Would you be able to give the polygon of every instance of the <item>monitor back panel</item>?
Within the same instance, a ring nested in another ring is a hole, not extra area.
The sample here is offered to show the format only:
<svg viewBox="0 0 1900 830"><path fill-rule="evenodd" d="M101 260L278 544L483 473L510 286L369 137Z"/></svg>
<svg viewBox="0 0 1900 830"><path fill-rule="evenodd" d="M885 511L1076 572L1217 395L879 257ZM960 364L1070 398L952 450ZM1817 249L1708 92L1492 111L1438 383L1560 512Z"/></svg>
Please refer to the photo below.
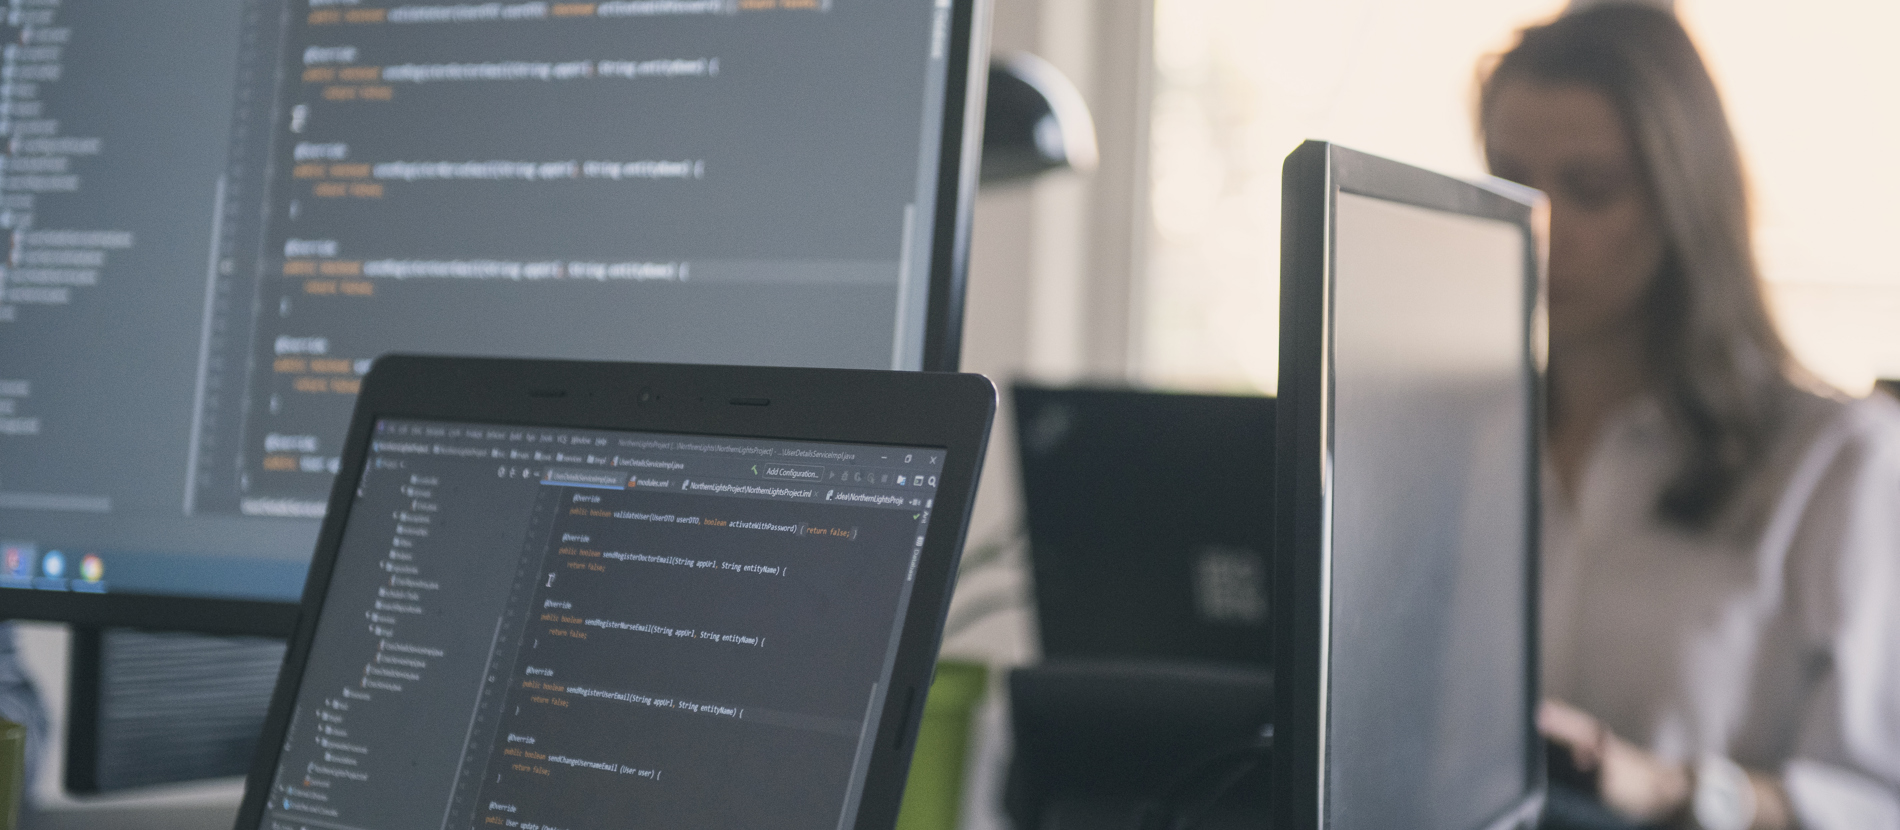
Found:
<svg viewBox="0 0 1900 830"><path fill-rule="evenodd" d="M1273 399L1262 397L1167 394L1118 390L1048 389L1020 385L1014 388L1039 626L1045 658L1130 658L1270 664L1268 585L1272 544Z"/></svg>

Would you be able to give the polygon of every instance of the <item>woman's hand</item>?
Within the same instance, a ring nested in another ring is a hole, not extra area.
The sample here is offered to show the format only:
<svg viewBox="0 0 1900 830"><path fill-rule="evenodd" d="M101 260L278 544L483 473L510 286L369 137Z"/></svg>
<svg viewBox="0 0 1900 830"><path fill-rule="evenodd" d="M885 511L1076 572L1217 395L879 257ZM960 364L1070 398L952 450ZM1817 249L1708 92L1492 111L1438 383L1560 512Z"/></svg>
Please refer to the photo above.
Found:
<svg viewBox="0 0 1900 830"><path fill-rule="evenodd" d="M1696 827L1690 806L1694 790L1693 774L1687 765L1667 763L1612 732L1594 717L1562 701L1547 698L1539 707L1537 722L1543 736L1568 750L1578 771L1596 772L1599 783L1597 795L1604 804L1626 818L1646 825L1670 821L1681 827ZM1747 774L1754 796L1753 830L1785 830L1794 826L1792 808L1777 777L1750 769Z"/></svg>
<svg viewBox="0 0 1900 830"><path fill-rule="evenodd" d="M1596 772L1599 783L1598 795L1605 805L1623 816L1639 823L1654 824L1686 815L1692 794L1691 777L1686 765L1665 762L1613 733L1594 717L1566 703L1547 699L1540 706L1537 719L1540 732L1548 739L1569 751L1577 768L1585 772Z"/></svg>

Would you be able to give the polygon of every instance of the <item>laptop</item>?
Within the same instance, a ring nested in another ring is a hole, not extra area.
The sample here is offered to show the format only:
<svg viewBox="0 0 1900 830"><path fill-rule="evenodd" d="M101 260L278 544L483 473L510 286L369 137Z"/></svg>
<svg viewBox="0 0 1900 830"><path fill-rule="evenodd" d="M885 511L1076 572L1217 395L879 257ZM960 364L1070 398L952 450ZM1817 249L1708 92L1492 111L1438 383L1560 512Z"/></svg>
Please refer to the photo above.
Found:
<svg viewBox="0 0 1900 830"><path fill-rule="evenodd" d="M378 360L363 386L282 672L236 825L241 828L352 830L491 827L560 830L606 827L888 828L894 823L994 407L994 388L976 375L387 356Z"/></svg>
<svg viewBox="0 0 1900 830"><path fill-rule="evenodd" d="M1045 659L1139 659L1269 666L1271 659L1268 598L1272 540L1274 401L1269 397L1175 394L1113 389L1052 388L1013 386L1039 630Z"/></svg>

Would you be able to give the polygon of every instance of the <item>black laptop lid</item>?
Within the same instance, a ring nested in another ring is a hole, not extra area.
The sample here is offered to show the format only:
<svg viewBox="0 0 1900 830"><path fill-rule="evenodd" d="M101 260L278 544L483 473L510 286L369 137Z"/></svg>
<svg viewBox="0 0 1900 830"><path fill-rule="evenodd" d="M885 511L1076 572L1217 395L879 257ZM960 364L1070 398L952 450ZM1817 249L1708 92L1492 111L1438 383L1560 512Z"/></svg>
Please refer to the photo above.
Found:
<svg viewBox="0 0 1900 830"><path fill-rule="evenodd" d="M1044 658L1125 658L1270 664L1267 581L1272 541L1273 399L1264 397L1197 395L1098 389L1057 389L1020 385L1013 388L1039 621Z"/></svg>
<svg viewBox="0 0 1900 830"><path fill-rule="evenodd" d="M986 380L968 375L384 358L366 383L287 664L238 826L345 830L432 827L887 827L894 818L994 396Z"/></svg>

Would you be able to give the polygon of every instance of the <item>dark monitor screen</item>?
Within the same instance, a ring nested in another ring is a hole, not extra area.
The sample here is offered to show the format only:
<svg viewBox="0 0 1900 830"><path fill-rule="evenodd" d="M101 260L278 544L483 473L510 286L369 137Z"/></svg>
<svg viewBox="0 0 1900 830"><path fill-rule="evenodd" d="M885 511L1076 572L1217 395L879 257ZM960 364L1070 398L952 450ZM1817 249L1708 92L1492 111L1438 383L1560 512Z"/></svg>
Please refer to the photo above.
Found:
<svg viewBox="0 0 1900 830"><path fill-rule="evenodd" d="M1534 728L1538 372L1541 365L1541 220L1536 193L1511 186L1469 184L1332 146L1310 142L1289 158L1280 412L1282 485L1280 526L1293 532L1278 548L1289 632L1279 644L1275 771L1294 793L1275 807L1291 811L1279 827L1464 829L1518 826L1532 819L1542 786L1541 750Z"/></svg>
<svg viewBox="0 0 1900 830"><path fill-rule="evenodd" d="M971 141L964 116L972 10L971 0L647 0L381 3L370 0L212 0L183 4L26 0L7 6L0 66L0 223L9 233L0 304L0 601L15 615L143 625L185 624L177 605L133 598L217 598L239 611L297 599L360 376L387 351L686 362L912 369L952 367ZM226 614L207 627L284 630L289 611L253 625Z"/></svg>

